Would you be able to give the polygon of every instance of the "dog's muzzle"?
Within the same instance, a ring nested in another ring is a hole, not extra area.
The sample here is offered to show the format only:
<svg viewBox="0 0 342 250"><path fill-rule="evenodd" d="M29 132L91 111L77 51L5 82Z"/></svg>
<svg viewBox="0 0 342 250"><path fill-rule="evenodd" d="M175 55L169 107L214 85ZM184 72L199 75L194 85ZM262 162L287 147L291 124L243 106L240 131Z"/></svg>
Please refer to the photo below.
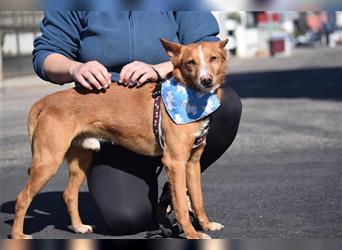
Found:
<svg viewBox="0 0 342 250"><path fill-rule="evenodd" d="M200 79L200 83L203 87L204 88L211 88L213 85L213 80L212 76L208 75L204 75L206 76L202 76Z"/></svg>

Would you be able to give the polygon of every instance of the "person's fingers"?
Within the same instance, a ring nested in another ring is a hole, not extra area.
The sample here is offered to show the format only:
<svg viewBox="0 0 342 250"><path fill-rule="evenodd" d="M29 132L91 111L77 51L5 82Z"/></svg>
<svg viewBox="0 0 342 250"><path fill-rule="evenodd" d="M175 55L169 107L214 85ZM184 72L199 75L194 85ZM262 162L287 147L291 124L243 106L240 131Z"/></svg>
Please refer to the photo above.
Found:
<svg viewBox="0 0 342 250"><path fill-rule="evenodd" d="M76 81L84 87L90 90L92 90L93 89L91 85L87 82L81 74L77 74L76 77Z"/></svg>
<svg viewBox="0 0 342 250"><path fill-rule="evenodd" d="M105 66L100 63L96 62L96 67L99 69L103 76L106 80L109 85L111 82L111 75L108 71Z"/></svg>
<svg viewBox="0 0 342 250"><path fill-rule="evenodd" d="M119 76L119 81L122 82L123 82L123 77L126 71L130 64L125 65L123 68L122 68L120 73Z"/></svg>
<svg viewBox="0 0 342 250"><path fill-rule="evenodd" d="M83 77L89 82L97 89L99 90L103 88L102 87L101 84L97 81L90 71L87 71L87 72L83 74Z"/></svg>
<svg viewBox="0 0 342 250"><path fill-rule="evenodd" d="M138 81L139 78L143 75L147 73L148 73L149 69L148 67L142 67L144 68L137 69L132 75L130 79L130 81L134 82Z"/></svg>
<svg viewBox="0 0 342 250"><path fill-rule="evenodd" d="M140 77L140 79L138 81L138 85L140 86L144 84L153 77L153 73L151 72L149 72Z"/></svg>
<svg viewBox="0 0 342 250"><path fill-rule="evenodd" d="M137 63L135 62L131 62L133 63L126 64L122 69L120 73L120 81L123 82L124 82L124 78L126 74L127 70L135 64Z"/></svg>
<svg viewBox="0 0 342 250"><path fill-rule="evenodd" d="M92 68L89 70L92 75L95 76L96 80L100 83L103 88L107 88L109 84L108 83L108 82L104 77L100 70L97 68Z"/></svg>
<svg viewBox="0 0 342 250"><path fill-rule="evenodd" d="M136 86L137 86L137 82L131 82L133 81L129 82L128 87L132 88Z"/></svg>
<svg viewBox="0 0 342 250"><path fill-rule="evenodd" d="M142 62L136 61L133 62L129 64L125 65L120 74L120 80L123 81L129 82L130 81L132 76L135 71L141 69L141 68L146 66L146 64Z"/></svg>
<svg viewBox="0 0 342 250"><path fill-rule="evenodd" d="M140 69L141 65L139 63L135 63L133 64L128 68L127 69L123 77L123 81L130 82L132 81L132 76L136 71Z"/></svg>
<svg viewBox="0 0 342 250"><path fill-rule="evenodd" d="M130 84L128 82L119 81L119 85L120 84L124 86L126 87Z"/></svg>

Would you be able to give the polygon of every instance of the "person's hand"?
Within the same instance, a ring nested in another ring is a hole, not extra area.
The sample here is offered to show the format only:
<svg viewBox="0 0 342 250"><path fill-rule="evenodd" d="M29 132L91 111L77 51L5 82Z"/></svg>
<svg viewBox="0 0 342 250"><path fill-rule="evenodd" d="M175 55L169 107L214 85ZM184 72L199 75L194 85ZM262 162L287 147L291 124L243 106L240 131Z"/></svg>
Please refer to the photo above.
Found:
<svg viewBox="0 0 342 250"><path fill-rule="evenodd" d="M158 74L154 68L153 65L147 64L139 61L135 61L133 62L128 64L123 67L120 73L120 78L119 82L127 86L128 85L129 87L140 86L142 85L148 81L155 82L159 80L159 78Z"/></svg>
<svg viewBox="0 0 342 250"><path fill-rule="evenodd" d="M111 75L103 65L96 61L89 61L91 62L83 63L76 62L70 69L70 73L75 81L82 85L84 87L90 90L92 90L94 87L99 90L103 88L108 88L111 83Z"/></svg>

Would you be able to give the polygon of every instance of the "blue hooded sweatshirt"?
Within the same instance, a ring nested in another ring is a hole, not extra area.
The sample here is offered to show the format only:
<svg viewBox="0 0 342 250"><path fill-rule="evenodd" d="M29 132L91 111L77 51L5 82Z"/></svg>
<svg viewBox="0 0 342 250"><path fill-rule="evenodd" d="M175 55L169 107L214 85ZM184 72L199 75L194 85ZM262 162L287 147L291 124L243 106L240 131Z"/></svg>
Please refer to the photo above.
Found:
<svg viewBox="0 0 342 250"><path fill-rule="evenodd" d="M168 12L164 11L156 12L136 12L132 11L122 12L79 12L75 11L67 12L60 12L53 11L46 12L41 24L42 35L35 39L34 43L33 58L33 65L36 72L43 80L50 81L47 77L44 71L43 64L45 59L49 54L56 53L62 54L70 59L81 62L85 62L97 60L107 68L109 72L114 72L119 73L124 65L136 60L151 64L161 63L169 60L159 40L160 38L164 38L170 41L186 44L204 40L209 41L218 41L216 35L220 32L216 20L210 12ZM112 79L117 80L117 74L113 74Z"/></svg>

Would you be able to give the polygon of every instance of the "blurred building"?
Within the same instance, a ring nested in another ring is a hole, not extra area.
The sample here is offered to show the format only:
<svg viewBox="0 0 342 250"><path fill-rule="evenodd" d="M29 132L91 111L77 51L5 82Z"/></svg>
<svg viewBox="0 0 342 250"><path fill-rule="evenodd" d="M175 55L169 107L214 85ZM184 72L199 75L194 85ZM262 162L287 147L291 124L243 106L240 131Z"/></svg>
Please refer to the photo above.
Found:
<svg viewBox="0 0 342 250"><path fill-rule="evenodd" d="M231 53L241 57L253 57L274 55L289 56L294 46L303 45L303 46L326 45L333 47L339 45L342 40L341 32L342 12L327 12L323 11L315 12L269 12L261 11L247 12L230 12L229 13L219 12L214 13L218 20L220 25L221 32L220 36L223 38L229 38L229 49Z"/></svg>
<svg viewBox="0 0 342 250"><path fill-rule="evenodd" d="M222 37L228 37L232 42L229 48L232 53L239 57L256 57L260 56L262 57L271 55L290 55L292 47L292 39L294 32L294 20L298 17L298 13L292 12L284 12L280 13L274 12L266 12L262 11L256 12L247 12L218 13L217 14L223 20L222 16L225 16L225 21L220 23L221 33Z"/></svg>
<svg viewBox="0 0 342 250"><path fill-rule="evenodd" d="M2 52L5 57L16 56L31 54L33 47L32 41L35 36L39 33L39 24L42 18L42 12L20 12L2 11L0 14L0 28L1 34Z"/></svg>
<svg viewBox="0 0 342 250"><path fill-rule="evenodd" d="M33 39L40 33L39 24L42 18L42 12L12 11L0 11L0 42L2 56L0 55L2 59L2 66L4 73L3 72L4 77L9 77L26 74L33 74L31 54L33 47Z"/></svg>

